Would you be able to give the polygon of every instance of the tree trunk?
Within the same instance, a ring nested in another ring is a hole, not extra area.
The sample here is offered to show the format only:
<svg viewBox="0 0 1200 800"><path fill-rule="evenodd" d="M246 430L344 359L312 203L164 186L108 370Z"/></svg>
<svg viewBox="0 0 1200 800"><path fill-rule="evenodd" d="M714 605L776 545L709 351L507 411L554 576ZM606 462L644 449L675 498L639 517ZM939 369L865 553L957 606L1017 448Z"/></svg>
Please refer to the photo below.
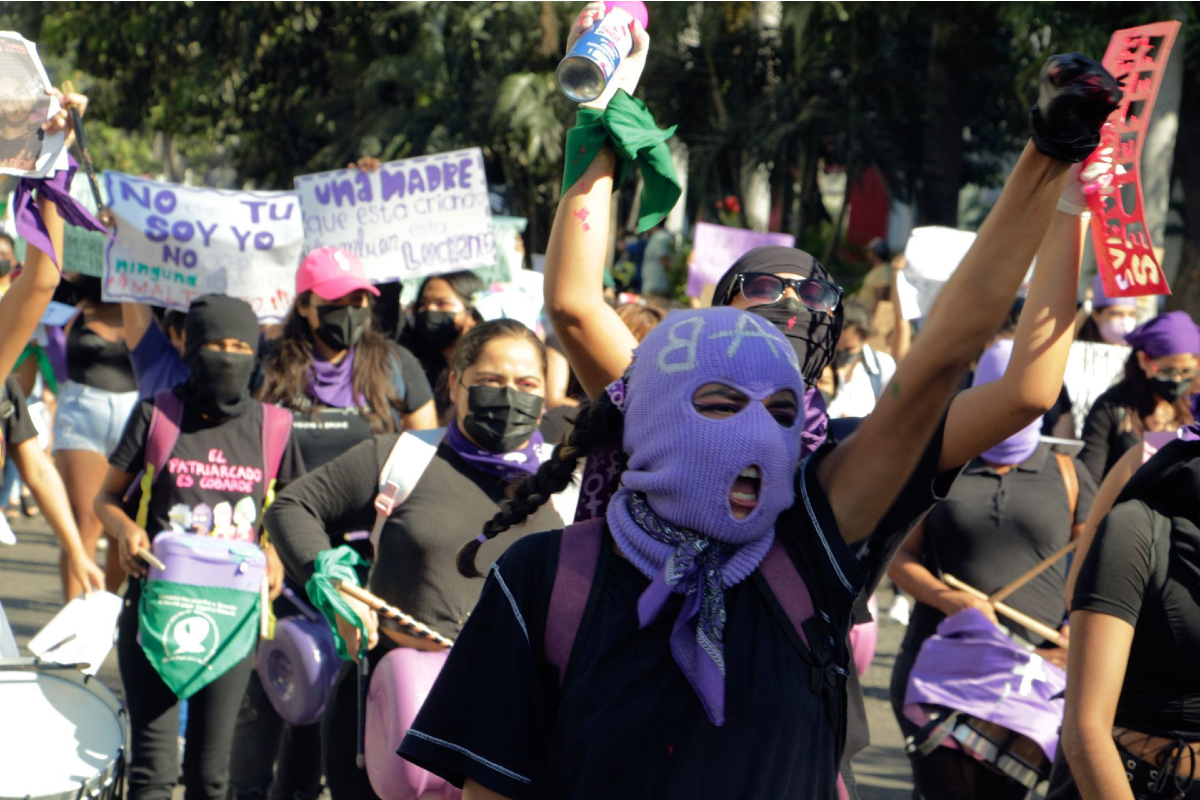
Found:
<svg viewBox="0 0 1200 800"><path fill-rule="evenodd" d="M917 192L918 224L955 227L957 223L959 194L962 185L963 131L965 120L964 83L960 78L963 62L957 51L962 47L963 27L954 19L939 18L934 21L927 83L928 117L924 133L924 159L920 186Z"/></svg>
<svg viewBox="0 0 1200 800"><path fill-rule="evenodd" d="M1178 132L1176 136L1175 163L1176 174L1184 194L1182 251L1172 295L1168 300L1168 308L1186 310L1195 319L1200 317L1200 78L1190 69L1184 79L1183 99L1180 104Z"/></svg>

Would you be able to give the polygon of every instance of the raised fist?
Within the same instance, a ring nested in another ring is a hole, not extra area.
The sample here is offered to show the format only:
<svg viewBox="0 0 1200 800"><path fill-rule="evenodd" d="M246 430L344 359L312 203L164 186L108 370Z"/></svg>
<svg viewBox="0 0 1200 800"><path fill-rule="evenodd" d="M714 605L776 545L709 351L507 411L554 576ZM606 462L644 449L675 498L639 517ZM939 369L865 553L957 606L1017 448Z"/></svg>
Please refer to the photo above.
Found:
<svg viewBox="0 0 1200 800"><path fill-rule="evenodd" d="M1098 62L1078 53L1050 56L1040 73L1038 102L1030 109L1031 137L1039 151L1052 158L1071 163L1082 162L1099 144L1100 127L1120 102L1121 90L1115 79Z"/></svg>

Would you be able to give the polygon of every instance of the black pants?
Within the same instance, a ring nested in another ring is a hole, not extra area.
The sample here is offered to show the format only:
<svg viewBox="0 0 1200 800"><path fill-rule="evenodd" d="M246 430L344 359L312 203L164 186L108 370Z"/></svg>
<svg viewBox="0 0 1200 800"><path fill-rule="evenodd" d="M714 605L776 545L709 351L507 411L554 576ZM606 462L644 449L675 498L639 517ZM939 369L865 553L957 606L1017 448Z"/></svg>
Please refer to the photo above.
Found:
<svg viewBox="0 0 1200 800"><path fill-rule="evenodd" d="M924 800L1023 800L1028 793L1026 787L960 751L950 748L938 747L929 755L912 760L913 777L917 795ZM910 676L922 643L935 632L939 620L932 615L914 611L899 653L896 657L889 692L894 714L902 733L906 738L916 733L919 727L904 715L903 708Z"/></svg>
<svg viewBox="0 0 1200 800"><path fill-rule="evenodd" d="M128 800L169 800L179 776L178 754L179 700L150 663L137 641L140 582L133 581L127 593L119 624L118 661L130 721L131 751L128 774ZM251 670L252 658L248 656L220 677L189 698L183 778L186 800L225 800L228 786L231 743L238 712Z"/></svg>
<svg viewBox="0 0 1200 800"><path fill-rule="evenodd" d="M270 703L257 673L253 673L243 700L234 736L230 772L231 800L315 800L321 794L321 748L319 723L303 726L293 726L282 719Z"/></svg>
<svg viewBox="0 0 1200 800"><path fill-rule="evenodd" d="M357 664L348 661L344 665L327 703L321 726L321 733L326 781L332 800L380 800L371 787L366 770L356 766L358 711ZM367 657L373 669L389 650L377 646Z"/></svg>

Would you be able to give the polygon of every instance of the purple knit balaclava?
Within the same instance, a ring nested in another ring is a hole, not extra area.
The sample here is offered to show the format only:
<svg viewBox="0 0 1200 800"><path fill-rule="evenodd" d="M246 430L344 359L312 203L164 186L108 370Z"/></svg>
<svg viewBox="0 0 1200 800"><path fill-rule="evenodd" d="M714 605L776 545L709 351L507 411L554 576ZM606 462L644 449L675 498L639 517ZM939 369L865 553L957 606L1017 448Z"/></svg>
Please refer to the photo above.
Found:
<svg viewBox="0 0 1200 800"><path fill-rule="evenodd" d="M773 543L776 518L794 502L794 477L801 446L799 431L805 416L805 389L797 358L786 338L761 318L731 307L672 313L638 346L630 369L624 397L624 449L628 458L621 486L610 503L605 516L619 549L652 582L638 602L642 627L652 623L672 593L686 596L671 637L672 654L697 692L713 724L724 723L723 591L752 575ZM751 399L747 407L728 417L714 419L703 416L692 406L696 390L712 382L736 389ZM753 466L759 471L757 505L744 520L734 518L729 497L737 477ZM799 421L784 427L761 402L781 390L791 390L800 406Z"/></svg>
<svg viewBox="0 0 1200 800"><path fill-rule="evenodd" d="M1044 418L1039 417L1027 426L982 454L984 460L994 464L1005 465L1014 465L1022 463L1035 452L1040 442L1040 433ZM1011 359L1014 343L1012 339L1000 339L987 349L980 358L973 379L972 386L977 386L995 381L1003 376Z"/></svg>

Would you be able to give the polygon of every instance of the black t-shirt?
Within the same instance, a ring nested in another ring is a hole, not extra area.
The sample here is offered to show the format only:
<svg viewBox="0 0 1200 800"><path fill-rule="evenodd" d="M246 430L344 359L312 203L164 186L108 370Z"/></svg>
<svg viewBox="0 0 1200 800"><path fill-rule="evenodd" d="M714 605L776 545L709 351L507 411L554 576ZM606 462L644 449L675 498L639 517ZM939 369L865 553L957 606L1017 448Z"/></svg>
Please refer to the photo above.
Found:
<svg viewBox="0 0 1200 800"><path fill-rule="evenodd" d="M37 437L38 433L29 411L24 394L18 381L15 376L10 375L0 388L0 468L5 463L8 453L8 448Z"/></svg>
<svg viewBox="0 0 1200 800"><path fill-rule="evenodd" d="M479 596L481 583L458 574L455 555L462 544L480 532L486 522L494 516L506 494L510 482L476 470L460 458L449 445L443 442L404 502L396 508L382 530L368 585L373 592L442 634L454 639ZM268 525L290 577L303 585L311 575L317 553L332 546L331 537L349 531L371 530L376 520L375 502L380 474L400 434L386 434L362 442L342 456L305 476L278 497L268 515ZM477 561L481 573L520 535L561 527L563 518L547 503L525 524L482 546Z"/></svg>
<svg viewBox="0 0 1200 800"><path fill-rule="evenodd" d="M1080 494L1073 517L1060 465L1049 445L1043 444L1021 464L1001 475L979 458L967 465L944 501L928 513L922 561L934 574L949 573L987 594L995 592L1069 543L1072 527L1085 521L1097 489L1086 469L1076 460ZM1012 594L1005 603L1056 630L1067 612L1061 591L1066 581L1067 559L1062 559ZM916 647L946 617L937 609L917 603L904 647ZM1041 638L1007 619L1004 623L1017 634L1039 645Z"/></svg>
<svg viewBox="0 0 1200 800"><path fill-rule="evenodd" d="M293 428L306 468L313 470L336 458L356 445L374 435L370 422L355 408L340 409L314 403L311 397L306 396L302 401L295 404ZM432 399L432 391L417 359L407 350L397 345L391 345L394 349L395 362L391 378L399 396L408 412L416 411ZM395 416L396 429L402 428L400 418Z"/></svg>
<svg viewBox="0 0 1200 800"><path fill-rule="evenodd" d="M214 425L185 406L178 440L162 473L154 477L146 532L152 538L162 531L177 527L190 532L256 542L266 485L262 439L263 407L255 402L247 413ZM113 468L136 475L144 469L148 430L153 411L153 399L140 401L130 416L121 439L109 460ZM277 478L277 487L283 487L304 473L303 462L294 436L289 436Z"/></svg>
<svg viewBox="0 0 1200 800"><path fill-rule="evenodd" d="M649 581L613 550L607 536L592 597L563 689L558 689L556 671L544 658L544 634L561 532L528 536L509 549L498 561L439 678L399 751L403 756L459 784L467 777L510 798L806 798L833 798L845 721L845 677L836 677L827 695L813 689L814 665L760 573L725 591L726 724L716 728L670 653L669 636L682 599L674 595L653 624L639 630L637 604ZM852 602L875 568L870 556L861 560L842 539L810 461L798 474L796 504L779 518L775 531L802 576L826 627L834 661L844 676L849 657L845 645ZM937 459L925 458L905 493L932 498ZM903 496L897 502L919 516L929 505ZM881 553L890 544L879 539Z"/></svg>
<svg viewBox="0 0 1200 800"><path fill-rule="evenodd" d="M1126 418L1131 400L1124 382L1117 384L1100 395L1086 416L1081 437L1085 444L1079 456L1098 485L1126 451L1141 443L1141 436L1133 432L1133 421Z"/></svg>
<svg viewBox="0 0 1200 800"><path fill-rule="evenodd" d="M1200 739L1200 629L1200 600L1195 591L1200 582L1200 478L1200 443L1173 443L1155 457L1188 459L1166 476L1154 476L1158 497L1151 491L1134 491L1136 498L1119 502L1101 524L1081 568L1072 602L1072 611L1091 611L1117 617L1135 628L1114 724L1152 735ZM1153 470L1154 461L1142 469Z"/></svg>

